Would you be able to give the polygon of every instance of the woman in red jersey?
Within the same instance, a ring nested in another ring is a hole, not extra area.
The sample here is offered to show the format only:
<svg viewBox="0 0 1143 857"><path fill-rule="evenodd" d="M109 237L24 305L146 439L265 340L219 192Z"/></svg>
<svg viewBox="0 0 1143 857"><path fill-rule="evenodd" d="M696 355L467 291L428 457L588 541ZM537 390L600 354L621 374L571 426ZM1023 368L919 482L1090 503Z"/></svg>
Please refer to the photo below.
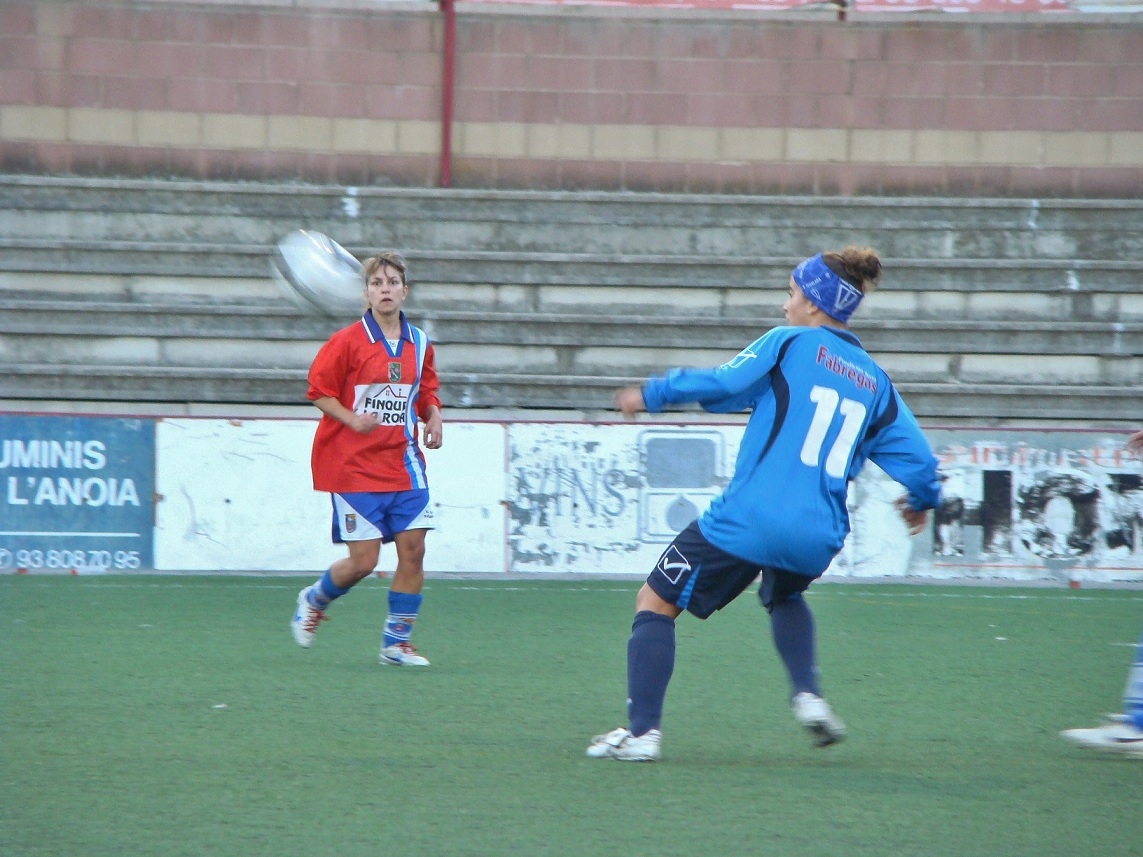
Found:
<svg viewBox="0 0 1143 857"><path fill-rule="evenodd" d="M315 490L330 492L333 504L332 540L346 544L349 556L332 564L319 580L299 593L291 627L296 643L308 649L329 604L370 574L377 565L381 543L394 542L398 563L388 590L389 610L378 659L388 665L428 666L430 662L417 651L409 639L422 599L425 534L433 525L423 452L418 444L418 419L423 423L423 446L434 450L442 444L442 420L433 347L425 332L410 324L401 309L408 294L405 259L393 251L372 256L362 264L368 309L359 321L334 333L317 354L309 370L307 396L323 414L315 434L311 462Z"/></svg>

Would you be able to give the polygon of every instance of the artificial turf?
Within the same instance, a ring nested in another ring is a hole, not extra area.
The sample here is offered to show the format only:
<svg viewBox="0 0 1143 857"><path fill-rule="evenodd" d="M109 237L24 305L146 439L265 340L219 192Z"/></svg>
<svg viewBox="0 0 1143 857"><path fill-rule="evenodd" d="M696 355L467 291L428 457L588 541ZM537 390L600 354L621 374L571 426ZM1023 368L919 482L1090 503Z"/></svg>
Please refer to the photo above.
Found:
<svg viewBox="0 0 1143 857"><path fill-rule="evenodd" d="M413 639L434 664L426 669L383 667L375 661L385 606L385 583L371 578L333 606L312 650L298 649L286 626L303 579L286 577L50 576L0 576L0 855L39 855L235 855L583 855L1006 855L1125 855L1138 852L1143 838L1143 761L1085 753L1057 738L1061 728L1093 724L1103 710L1116 710L1143 615L1141 591L815 584L807 595L816 615L825 693L850 730L849 741L824 750L812 748L789 714L784 677L771 647L764 613L751 592L703 624L686 615L678 621L678 657L664 716L662 762L624 765L583 756L590 736L624 723L625 649L637 581L431 579Z"/></svg>

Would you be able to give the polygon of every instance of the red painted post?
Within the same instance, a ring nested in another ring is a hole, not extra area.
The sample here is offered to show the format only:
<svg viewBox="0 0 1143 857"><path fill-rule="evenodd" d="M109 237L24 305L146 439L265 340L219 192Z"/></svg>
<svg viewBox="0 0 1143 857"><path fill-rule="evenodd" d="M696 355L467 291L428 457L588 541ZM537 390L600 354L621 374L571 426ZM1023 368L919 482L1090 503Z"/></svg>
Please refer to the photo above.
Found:
<svg viewBox="0 0 1143 857"><path fill-rule="evenodd" d="M453 92L455 68L455 17L454 0L440 0L444 28L443 35L443 61L441 87L442 95L441 120L440 186L446 188L451 186L451 130L453 106Z"/></svg>

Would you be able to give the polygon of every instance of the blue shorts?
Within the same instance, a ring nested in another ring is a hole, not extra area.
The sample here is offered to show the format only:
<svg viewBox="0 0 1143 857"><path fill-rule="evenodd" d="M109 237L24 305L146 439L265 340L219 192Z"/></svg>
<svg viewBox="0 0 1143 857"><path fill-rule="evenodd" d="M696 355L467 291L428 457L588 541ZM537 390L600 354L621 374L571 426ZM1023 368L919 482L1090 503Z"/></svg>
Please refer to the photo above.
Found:
<svg viewBox="0 0 1143 857"><path fill-rule="evenodd" d="M647 579L647 584L662 599L703 619L728 605L762 574L758 597L770 613L775 604L800 596L814 578L788 571L762 566L727 553L709 542L701 532L696 520L679 533L661 556L654 570Z"/></svg>
<svg viewBox="0 0 1143 857"><path fill-rule="evenodd" d="M395 492L378 492L334 493L331 497L333 507L332 538L334 543L380 539L384 544L392 541L395 534L411 529L434 529L433 516L427 488Z"/></svg>

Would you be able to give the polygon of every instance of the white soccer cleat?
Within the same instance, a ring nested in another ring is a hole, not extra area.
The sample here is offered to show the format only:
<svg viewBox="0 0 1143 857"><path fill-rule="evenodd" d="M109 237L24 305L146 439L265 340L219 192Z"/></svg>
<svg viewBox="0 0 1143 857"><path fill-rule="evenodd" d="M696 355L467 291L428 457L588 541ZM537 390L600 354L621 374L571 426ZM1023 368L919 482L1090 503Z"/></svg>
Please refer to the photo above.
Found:
<svg viewBox="0 0 1143 857"><path fill-rule="evenodd" d="M649 762L659 760L661 751L661 731L653 728L642 736L633 736L629 729L620 727L604 735L594 736L586 752L587 756L593 758L607 758L622 761L644 761Z"/></svg>
<svg viewBox="0 0 1143 857"><path fill-rule="evenodd" d="M416 648L410 643L406 641L402 641L381 649L379 656L379 663L402 666L430 666L429 660L417 652Z"/></svg>
<svg viewBox="0 0 1143 857"><path fill-rule="evenodd" d="M309 587L302 589L298 596L296 610L291 620L291 630L297 644L305 649L312 646L315 633L320 622L328 619L323 611L318 610L310 605L307 598Z"/></svg>
<svg viewBox="0 0 1143 857"><path fill-rule="evenodd" d="M792 709L797 722L810 733L816 747L825 747L843 740L846 734L846 726L833 712L824 699L810 692L800 692L792 699Z"/></svg>
<svg viewBox="0 0 1143 857"><path fill-rule="evenodd" d="M1135 727L1132 723L1120 721L1109 721L1097 727L1091 728L1080 728L1064 730L1059 734L1062 738L1079 746L1089 749L1143 759L1143 731Z"/></svg>

